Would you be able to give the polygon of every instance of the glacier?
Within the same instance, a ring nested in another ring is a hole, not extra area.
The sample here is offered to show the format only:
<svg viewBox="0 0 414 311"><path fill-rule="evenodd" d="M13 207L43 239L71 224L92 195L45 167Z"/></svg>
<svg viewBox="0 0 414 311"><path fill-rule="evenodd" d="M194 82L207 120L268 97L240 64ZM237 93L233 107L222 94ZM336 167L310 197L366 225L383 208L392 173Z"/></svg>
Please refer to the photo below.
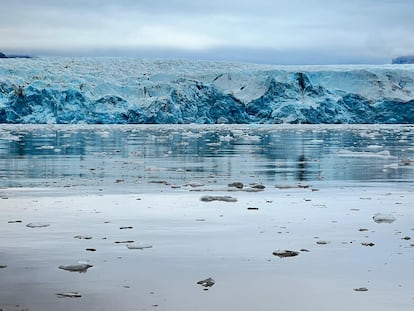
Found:
<svg viewBox="0 0 414 311"><path fill-rule="evenodd" d="M356 124L391 123L408 124L414 123L414 65L279 66L205 61L121 58L34 58L30 59L0 59L0 123L41 124L197 124L245 124L249 123L266 124L292 123L321 124Z"/></svg>

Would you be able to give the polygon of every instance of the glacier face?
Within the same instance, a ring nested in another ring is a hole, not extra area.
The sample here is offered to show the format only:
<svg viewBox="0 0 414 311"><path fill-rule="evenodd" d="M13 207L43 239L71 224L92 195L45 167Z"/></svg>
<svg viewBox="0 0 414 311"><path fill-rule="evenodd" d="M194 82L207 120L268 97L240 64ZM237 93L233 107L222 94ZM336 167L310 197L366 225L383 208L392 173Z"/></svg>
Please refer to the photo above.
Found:
<svg viewBox="0 0 414 311"><path fill-rule="evenodd" d="M76 123L105 124L143 123L164 124L177 124L198 123L203 124L228 123L414 123L414 65L352 66L272 66L216 62L171 60L153 60L122 58L39 58L35 59L0 59L0 123L47 123L70 124Z"/></svg>

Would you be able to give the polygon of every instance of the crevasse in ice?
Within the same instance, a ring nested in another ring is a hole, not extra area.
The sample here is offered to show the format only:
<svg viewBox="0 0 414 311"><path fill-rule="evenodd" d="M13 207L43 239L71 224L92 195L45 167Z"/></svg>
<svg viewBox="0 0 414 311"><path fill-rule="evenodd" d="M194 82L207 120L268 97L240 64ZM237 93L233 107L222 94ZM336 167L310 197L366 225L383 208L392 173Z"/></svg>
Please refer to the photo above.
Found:
<svg viewBox="0 0 414 311"><path fill-rule="evenodd" d="M173 60L153 60L126 58L35 58L31 59L0 59L0 123L53 123L66 124L79 123L104 124L145 123L164 124L199 123L203 124L230 123L414 123L414 65L352 66L272 66L234 63Z"/></svg>

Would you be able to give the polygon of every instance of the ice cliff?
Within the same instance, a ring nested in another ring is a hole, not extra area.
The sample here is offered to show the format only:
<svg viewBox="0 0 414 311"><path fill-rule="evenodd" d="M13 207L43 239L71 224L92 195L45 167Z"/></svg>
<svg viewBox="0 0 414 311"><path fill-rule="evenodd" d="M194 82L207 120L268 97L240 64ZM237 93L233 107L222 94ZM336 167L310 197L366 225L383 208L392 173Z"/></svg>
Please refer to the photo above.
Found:
<svg viewBox="0 0 414 311"><path fill-rule="evenodd" d="M271 66L194 61L129 59L121 58L36 58L32 59L0 59L0 123L169 123L173 124L188 123L414 123L414 65L356 66Z"/></svg>

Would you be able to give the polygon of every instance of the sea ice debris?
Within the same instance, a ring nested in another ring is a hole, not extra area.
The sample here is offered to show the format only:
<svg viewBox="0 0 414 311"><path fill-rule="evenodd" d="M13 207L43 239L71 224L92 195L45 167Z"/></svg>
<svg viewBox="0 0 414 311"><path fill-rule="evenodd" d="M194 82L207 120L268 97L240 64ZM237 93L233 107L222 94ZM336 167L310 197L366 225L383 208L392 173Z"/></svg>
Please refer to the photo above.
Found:
<svg viewBox="0 0 414 311"><path fill-rule="evenodd" d="M83 239L88 240L93 238L89 236L77 235L75 236L74 237L74 238L79 239Z"/></svg>
<svg viewBox="0 0 414 311"><path fill-rule="evenodd" d="M36 223L29 223L25 226L27 227L32 228L41 228L50 226L50 224L44 223L34 222Z"/></svg>
<svg viewBox="0 0 414 311"><path fill-rule="evenodd" d="M202 286L207 288L210 287L211 287L215 284L215 280L210 277L209 278L202 280L201 280L196 283Z"/></svg>
<svg viewBox="0 0 414 311"><path fill-rule="evenodd" d="M244 186L245 185L241 182L234 182L229 184L228 183L228 187L233 187L238 189L242 189Z"/></svg>
<svg viewBox="0 0 414 311"><path fill-rule="evenodd" d="M397 220L396 219L393 215L389 214L384 214L378 213L373 216L373 220L377 223L392 223Z"/></svg>
<svg viewBox="0 0 414 311"><path fill-rule="evenodd" d="M213 196L208 195L201 197L201 199L200 200L204 202L220 201L227 202L237 202L237 199L233 197L229 196Z"/></svg>
<svg viewBox="0 0 414 311"><path fill-rule="evenodd" d="M273 252L274 257L275 256L277 256L281 258L294 257L300 254L298 253L300 252L289 250L277 250Z"/></svg>
<svg viewBox="0 0 414 311"><path fill-rule="evenodd" d="M329 241L321 240L320 240L316 242L316 244L321 245L325 245L331 243Z"/></svg>
<svg viewBox="0 0 414 311"><path fill-rule="evenodd" d="M126 245L128 249L137 249L141 250L149 248L152 248L152 245L148 244L128 244Z"/></svg>
<svg viewBox="0 0 414 311"><path fill-rule="evenodd" d="M61 265L57 268L64 270L72 272L86 273L89 268L93 267L94 266L86 263L78 263L80 264L66 265Z"/></svg>
<svg viewBox="0 0 414 311"><path fill-rule="evenodd" d="M76 292L65 292L61 293L56 293L57 297L62 298L80 298L83 296L80 293Z"/></svg>

